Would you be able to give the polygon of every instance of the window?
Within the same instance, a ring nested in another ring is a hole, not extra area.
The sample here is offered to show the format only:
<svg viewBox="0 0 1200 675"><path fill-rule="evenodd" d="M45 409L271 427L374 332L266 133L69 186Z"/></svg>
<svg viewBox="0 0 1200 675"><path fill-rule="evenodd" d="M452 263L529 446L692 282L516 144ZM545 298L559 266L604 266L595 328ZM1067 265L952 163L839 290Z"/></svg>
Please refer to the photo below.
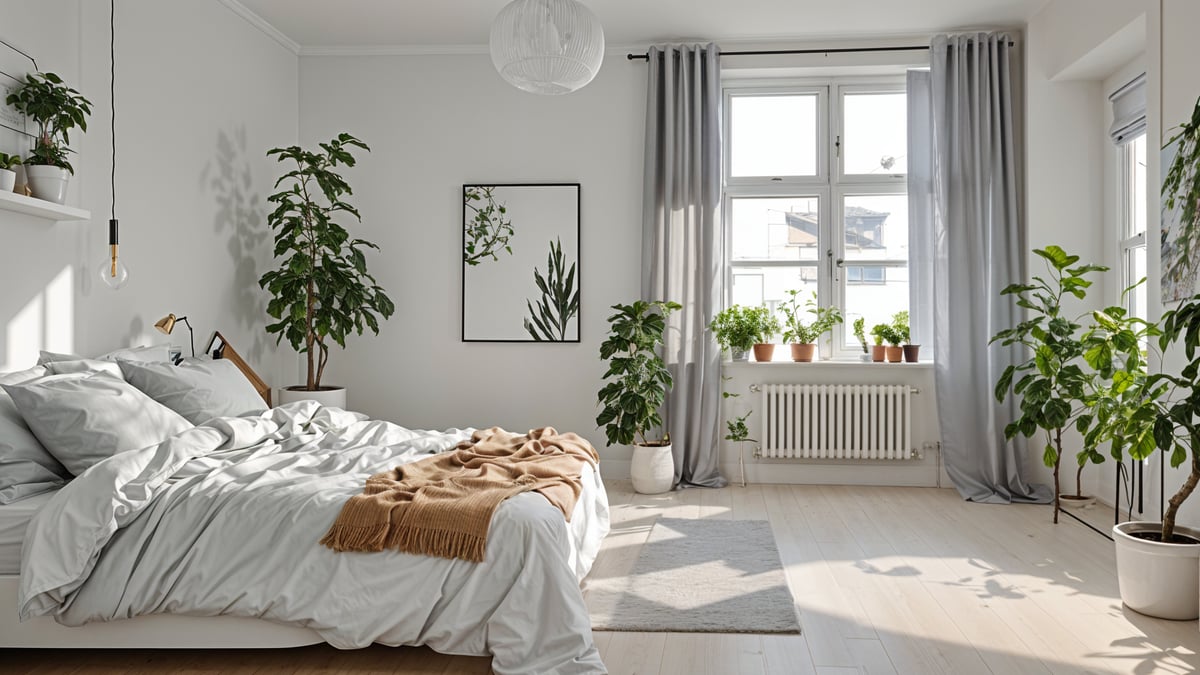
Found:
<svg viewBox="0 0 1200 675"><path fill-rule="evenodd" d="M789 290L816 291L820 305L841 307L846 322L832 333L833 356L851 357L861 352L850 326L857 317L865 317L867 327L888 321L895 312L909 309L906 96L903 80L829 81L765 88L726 88L726 152L724 213L726 222L730 304L759 305L777 310Z"/></svg>
<svg viewBox="0 0 1200 675"><path fill-rule="evenodd" d="M1118 170L1120 203L1119 265L1121 272L1121 288L1125 289L1146 277L1146 230L1147 226L1146 179L1146 134L1142 133L1117 148L1120 165ZM1126 308L1133 315L1143 318L1147 317L1147 284L1143 284L1125 298Z"/></svg>

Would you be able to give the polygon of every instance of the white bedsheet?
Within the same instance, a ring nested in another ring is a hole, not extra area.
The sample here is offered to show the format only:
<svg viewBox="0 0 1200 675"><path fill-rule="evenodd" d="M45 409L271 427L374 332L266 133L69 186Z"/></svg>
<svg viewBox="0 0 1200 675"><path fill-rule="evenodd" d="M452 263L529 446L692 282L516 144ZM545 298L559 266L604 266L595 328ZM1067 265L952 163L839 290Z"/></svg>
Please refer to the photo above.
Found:
<svg viewBox="0 0 1200 675"><path fill-rule="evenodd" d="M0 575L17 575L20 569L22 546L27 526L37 511L53 497L54 490L22 499L13 503L0 506Z"/></svg>
<svg viewBox="0 0 1200 675"><path fill-rule="evenodd" d="M414 431L306 401L276 408L257 418L220 418L177 435L159 446L123 453L97 464L58 492L34 518L26 538L21 571L20 616L53 615L61 624L74 625L154 613L248 616L309 627L338 648L423 644L445 653L493 656L493 670L500 675L606 672L591 639L590 623L579 587L608 529L607 501L597 473L589 470L571 524L538 493L525 493L501 504L491 524L485 561L480 564L399 553L336 553L317 544L349 497L361 491L367 475L447 449L470 435L468 431Z"/></svg>

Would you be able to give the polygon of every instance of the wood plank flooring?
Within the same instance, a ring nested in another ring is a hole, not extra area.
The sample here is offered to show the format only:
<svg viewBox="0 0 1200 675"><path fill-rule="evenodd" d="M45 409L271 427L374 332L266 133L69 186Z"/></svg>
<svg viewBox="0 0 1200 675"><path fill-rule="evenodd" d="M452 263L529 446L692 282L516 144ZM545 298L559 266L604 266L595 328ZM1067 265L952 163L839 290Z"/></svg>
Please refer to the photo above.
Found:
<svg viewBox="0 0 1200 675"><path fill-rule="evenodd" d="M856 673L914 675L1133 673L1139 675L1200 673L1200 633L1196 623L1154 620L1124 609L1119 602L1112 543L1071 520L1052 526L1048 507L965 504L952 490L829 486L757 486L677 492L658 496L635 495L625 482L610 482L613 528L592 575L622 575L632 567L656 517L770 520L805 633L796 636L714 635L663 633L595 633L597 645L613 675L851 675ZM207 651L0 650L0 673L172 673L315 674L389 673L448 674L490 672L489 659L440 655L423 648L372 648L344 653L323 645L287 650ZM1111 512L1091 512L1088 520L1111 523Z"/></svg>

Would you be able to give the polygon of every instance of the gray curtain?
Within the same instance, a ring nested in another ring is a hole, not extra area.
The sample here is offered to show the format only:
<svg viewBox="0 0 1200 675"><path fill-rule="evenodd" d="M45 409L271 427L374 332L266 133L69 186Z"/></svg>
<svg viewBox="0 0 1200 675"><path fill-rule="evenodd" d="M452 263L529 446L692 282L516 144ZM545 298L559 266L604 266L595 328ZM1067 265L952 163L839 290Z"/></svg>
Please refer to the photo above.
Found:
<svg viewBox="0 0 1200 675"><path fill-rule="evenodd" d="M706 329L723 296L723 239L720 227L722 98L719 75L719 49L711 45L652 47L649 51L643 206L643 299L678 301L684 308L670 317L664 357L674 378L674 386L667 399L665 417L673 445L677 486L723 487L726 483L719 470L720 407L720 352Z"/></svg>
<svg viewBox="0 0 1200 675"><path fill-rule="evenodd" d="M1003 429L1019 412L1015 400L997 404L991 392L1004 368L1025 358L1018 347L987 346L992 335L1024 318L1011 298L999 296L1005 285L1025 279L1026 243L1024 209L1023 97L1022 60L1015 34L1000 32L936 37L932 41L930 70L933 210L932 263L934 354L939 417L947 472L964 499L988 503L1048 502L1052 495L1046 486L1028 484L1022 474L1025 440L1005 441Z"/></svg>

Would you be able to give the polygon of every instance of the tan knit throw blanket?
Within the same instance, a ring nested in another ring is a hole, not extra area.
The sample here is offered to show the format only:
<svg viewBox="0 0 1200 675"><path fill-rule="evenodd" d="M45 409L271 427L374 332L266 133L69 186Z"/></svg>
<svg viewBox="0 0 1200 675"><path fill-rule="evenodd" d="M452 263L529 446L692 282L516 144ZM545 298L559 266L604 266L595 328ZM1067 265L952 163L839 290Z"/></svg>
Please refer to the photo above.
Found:
<svg viewBox="0 0 1200 675"><path fill-rule="evenodd" d="M536 489L569 520L581 490L581 473L584 463L598 461L597 453L588 441L573 433L561 434L549 426L520 435L495 427L474 432L471 440L462 442L452 451L429 457L368 478L364 492L351 498L320 543L337 551L376 552L391 548L410 553L483 562L488 531L494 511L508 497Z"/></svg>

